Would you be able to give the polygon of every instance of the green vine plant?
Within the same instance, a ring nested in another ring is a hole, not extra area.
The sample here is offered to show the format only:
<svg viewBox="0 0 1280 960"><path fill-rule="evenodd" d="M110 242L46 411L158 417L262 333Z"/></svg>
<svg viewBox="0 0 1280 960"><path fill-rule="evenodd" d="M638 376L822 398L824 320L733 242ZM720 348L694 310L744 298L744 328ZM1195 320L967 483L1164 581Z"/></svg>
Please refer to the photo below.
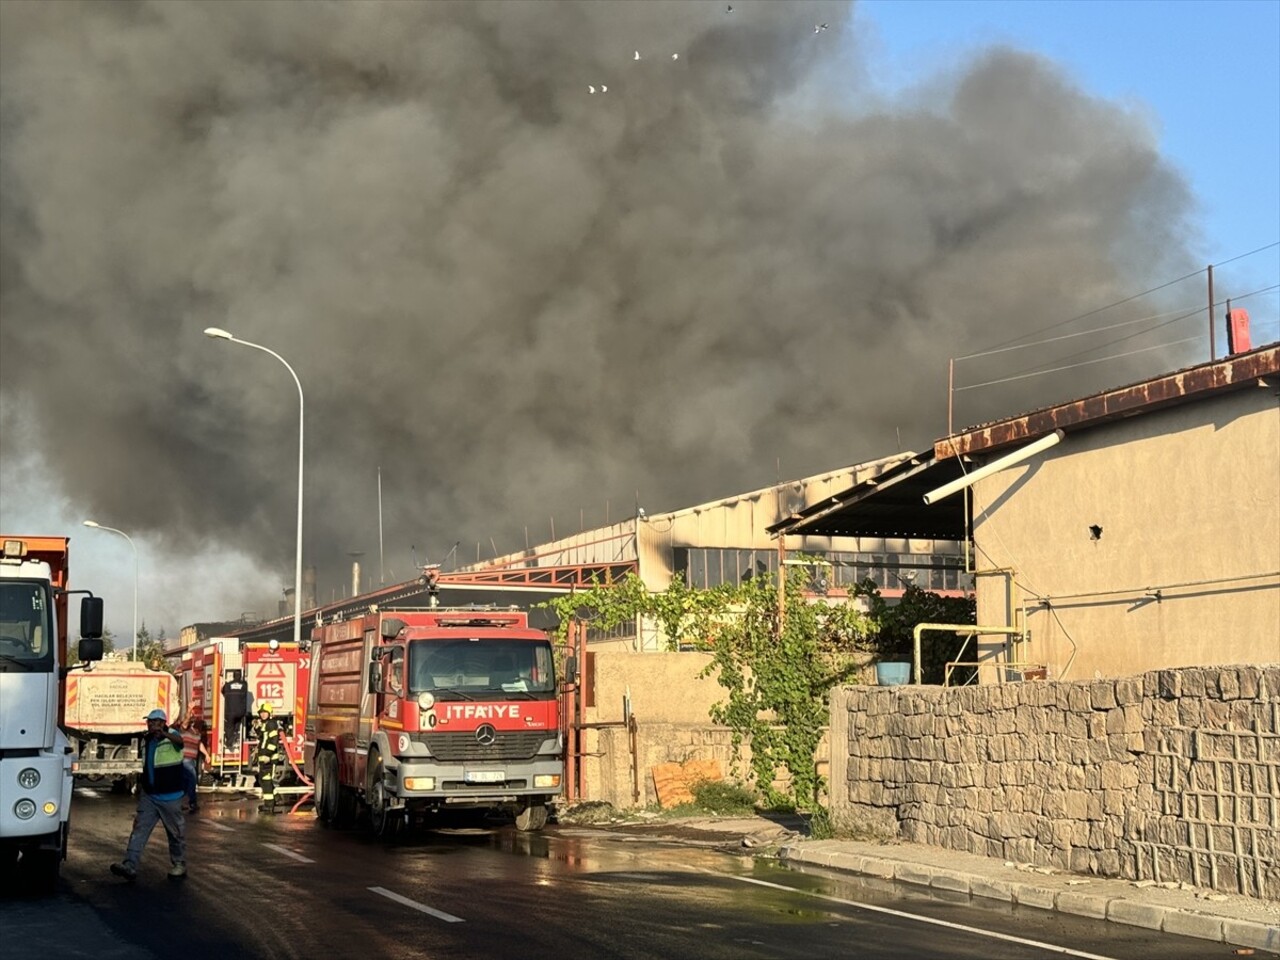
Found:
<svg viewBox="0 0 1280 960"><path fill-rule="evenodd" d="M814 762L827 721L830 689L851 679L865 659L868 640L875 632L875 623L852 602L831 602L805 592L812 575L804 566L788 568L780 618L778 582L771 576L758 576L737 586L728 584L697 590L677 576L665 591L653 593L633 574L613 584L596 584L588 591L552 599L543 604L559 616L558 636L564 639L571 616L606 631L629 620L647 617L659 624L668 648L704 650L713 657L700 676L714 675L728 697L712 707L710 719L729 728L735 758L741 758L743 744L751 746L750 771L766 805L773 808L816 808L822 784Z"/></svg>
<svg viewBox="0 0 1280 960"><path fill-rule="evenodd" d="M871 620L876 624L874 632L869 635L867 647L877 661L913 661L914 633L915 625L926 622L943 623L977 624L975 596L950 597L926 591L913 584L907 586L902 595L894 604L884 599L872 581L866 580L858 589L866 597ZM972 644L966 644L965 638L933 634L921 648L922 683L943 684L947 663L959 660L963 654L970 662L976 658ZM952 685L963 685L974 681L976 672L972 665L956 667L950 681Z"/></svg>

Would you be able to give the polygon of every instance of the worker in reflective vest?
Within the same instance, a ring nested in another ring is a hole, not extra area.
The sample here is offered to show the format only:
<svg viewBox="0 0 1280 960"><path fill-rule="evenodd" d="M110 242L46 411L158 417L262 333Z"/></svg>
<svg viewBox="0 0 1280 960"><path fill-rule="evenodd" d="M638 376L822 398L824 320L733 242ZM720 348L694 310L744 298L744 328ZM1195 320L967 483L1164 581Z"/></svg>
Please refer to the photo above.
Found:
<svg viewBox="0 0 1280 960"><path fill-rule="evenodd" d="M138 804L123 861L109 865L111 873L130 881L136 880L138 866L146 843L157 822L162 824L167 835L171 865L169 878L180 879L186 876L185 835L185 820L181 804L184 794L184 769L182 763L182 738L179 731L168 728L164 711L156 708L145 717L147 728L143 771L138 781Z"/></svg>
<svg viewBox="0 0 1280 960"><path fill-rule="evenodd" d="M253 726L258 742L255 757L257 768L258 784L262 793L259 811L270 814L274 813L275 787L278 768L283 758L280 724L273 716L272 704L264 702L258 707L258 714Z"/></svg>

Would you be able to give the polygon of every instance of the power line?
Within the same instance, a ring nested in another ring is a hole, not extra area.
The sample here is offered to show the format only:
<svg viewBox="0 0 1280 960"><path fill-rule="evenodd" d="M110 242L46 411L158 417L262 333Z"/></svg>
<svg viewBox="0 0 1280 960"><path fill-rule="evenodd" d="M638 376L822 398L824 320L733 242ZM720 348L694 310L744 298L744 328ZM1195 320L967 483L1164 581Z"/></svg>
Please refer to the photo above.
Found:
<svg viewBox="0 0 1280 960"><path fill-rule="evenodd" d="M1205 273L1207 269L1203 268L1170 281L1106 305L1048 325L1001 342L986 351L954 358L958 361L984 356L1043 332L1085 319L1195 277ZM1276 247L1280 246L1280 241L1276 241L1211 265L1216 268Z"/></svg>
<svg viewBox="0 0 1280 960"><path fill-rule="evenodd" d="M1275 247L1280 246L1280 240L1258 248L1247 253L1241 254L1213 265L1215 267L1223 266L1228 264L1255 254Z"/></svg>
<svg viewBox="0 0 1280 960"><path fill-rule="evenodd" d="M1164 318L1180 311L1168 311L1161 313L1137 318L1087 330L1023 344L1018 344L961 357L955 359L962 360L978 358L999 354L1088 335L1135 324ZM1202 308L1196 308L1196 313Z"/></svg>
<svg viewBox="0 0 1280 960"><path fill-rule="evenodd" d="M963 387L957 387L954 392L960 392L981 387L1007 383L1028 378L1080 367L1088 365L1121 358L1200 340L1199 335L1165 343L1159 344L1111 356L1093 359L1043 370L1038 370L1009 377Z"/></svg>
<svg viewBox="0 0 1280 960"><path fill-rule="evenodd" d="M1073 359L1141 336L1177 322L1181 320L1200 315L1204 308L1197 307L1172 318L1124 337L1113 340L1061 358L1056 361L1044 361L1047 363ZM1275 289L1280 285L1274 285L1270 287L1250 292L1240 297L1227 298L1213 303L1214 308L1225 305L1227 299L1236 300L1245 299Z"/></svg>
<svg viewBox="0 0 1280 960"><path fill-rule="evenodd" d="M1111 356L1043 369L1044 364L1022 373L1005 378L954 388L954 393L986 386L1000 384L1075 368L1091 364L1125 357L1198 340L1199 335ZM1124 337L1095 346L1060 359L1070 360L1144 335L1179 321L1199 314L1204 309L1198 307L1160 323ZM1280 283L1247 293L1238 297L1229 298L1233 303L1265 293L1280 289ZM1226 299L1214 303L1214 307L1222 306L1226 303Z"/></svg>
<svg viewBox="0 0 1280 960"><path fill-rule="evenodd" d="M1205 273L1205 269L1201 269L1147 290L1076 316L1060 321L1000 343L990 349L995 350L1043 332L1096 315L1111 309ZM957 360L965 360L984 355L981 353L955 358Z"/></svg>

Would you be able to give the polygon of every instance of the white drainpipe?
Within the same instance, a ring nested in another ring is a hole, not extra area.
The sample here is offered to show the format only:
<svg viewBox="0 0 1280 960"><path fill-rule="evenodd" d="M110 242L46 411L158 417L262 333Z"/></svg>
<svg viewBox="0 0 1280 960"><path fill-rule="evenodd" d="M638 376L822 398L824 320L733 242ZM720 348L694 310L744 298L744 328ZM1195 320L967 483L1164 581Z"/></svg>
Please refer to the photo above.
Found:
<svg viewBox="0 0 1280 960"><path fill-rule="evenodd" d="M1063 439L1065 433L1059 429L1018 450L985 465L924 495L923 500L926 505L931 505L1007 467L1023 461L1055 445Z"/></svg>

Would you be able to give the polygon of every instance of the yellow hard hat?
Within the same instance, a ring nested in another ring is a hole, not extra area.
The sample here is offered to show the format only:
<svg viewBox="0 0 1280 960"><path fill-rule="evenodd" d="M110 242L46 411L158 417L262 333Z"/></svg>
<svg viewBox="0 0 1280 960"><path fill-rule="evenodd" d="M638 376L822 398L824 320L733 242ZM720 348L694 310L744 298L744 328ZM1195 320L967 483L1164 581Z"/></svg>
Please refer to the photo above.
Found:
<svg viewBox="0 0 1280 960"><path fill-rule="evenodd" d="M272 704L268 702L263 702L258 708L258 712L265 712L269 714L273 713L273 708Z"/></svg>

